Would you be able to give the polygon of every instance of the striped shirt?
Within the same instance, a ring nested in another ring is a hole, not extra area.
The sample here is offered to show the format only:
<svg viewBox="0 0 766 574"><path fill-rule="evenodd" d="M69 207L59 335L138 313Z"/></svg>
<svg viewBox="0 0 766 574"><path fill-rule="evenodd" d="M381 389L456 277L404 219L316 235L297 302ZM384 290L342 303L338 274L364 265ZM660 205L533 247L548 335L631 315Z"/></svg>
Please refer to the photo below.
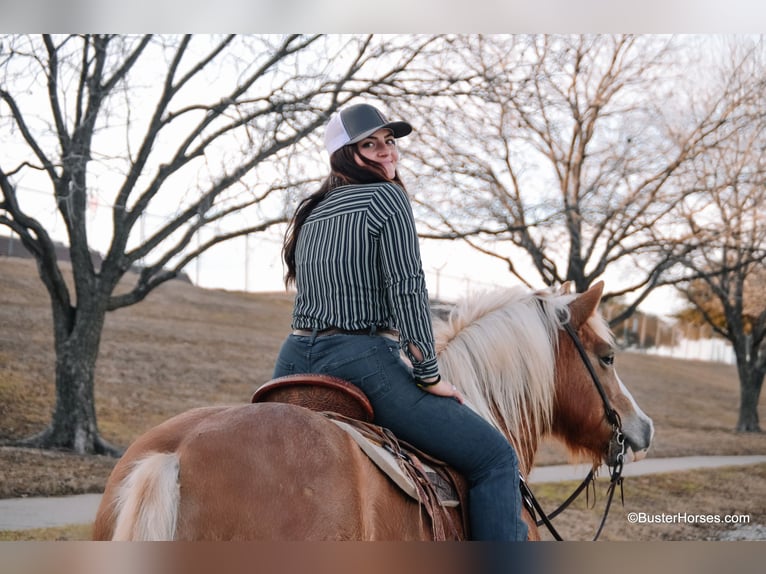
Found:
<svg viewBox="0 0 766 574"><path fill-rule="evenodd" d="M297 290L292 325L294 329L324 329L332 327L350 330L367 329L374 325L379 329L397 329L400 334L400 344L413 365L413 373L416 378L430 378L438 373L428 295L420 255L419 244L412 209L407 195L398 185L391 183L342 186L331 191L312 211L299 231L295 256ZM408 348L411 342L420 352L424 360L418 362Z"/></svg>

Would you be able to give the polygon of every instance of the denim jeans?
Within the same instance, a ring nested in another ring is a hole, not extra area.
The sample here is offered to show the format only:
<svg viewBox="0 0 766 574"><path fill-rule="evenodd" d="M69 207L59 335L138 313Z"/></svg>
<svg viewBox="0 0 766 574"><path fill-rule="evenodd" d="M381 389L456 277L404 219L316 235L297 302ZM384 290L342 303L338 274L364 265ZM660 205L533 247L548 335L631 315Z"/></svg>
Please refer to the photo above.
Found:
<svg viewBox="0 0 766 574"><path fill-rule="evenodd" d="M519 487L517 456L512 446L500 432L469 408L450 398L433 395L417 387L408 366L401 359L398 343L382 336L337 334L318 337L291 334L284 342L278 356L274 373L275 377L299 373L320 373L333 375L355 384L367 395L374 409L376 424L389 429L399 438L454 467L467 478L469 486L468 512L472 539L497 541L526 540L527 527L521 518L521 499Z"/></svg>

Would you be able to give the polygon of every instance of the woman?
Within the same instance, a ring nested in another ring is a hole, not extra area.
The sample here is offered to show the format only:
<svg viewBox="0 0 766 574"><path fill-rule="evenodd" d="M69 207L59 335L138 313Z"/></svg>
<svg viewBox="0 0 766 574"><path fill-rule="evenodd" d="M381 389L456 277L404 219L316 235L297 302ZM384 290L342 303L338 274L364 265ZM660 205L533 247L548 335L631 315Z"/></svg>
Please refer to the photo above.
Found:
<svg viewBox="0 0 766 574"><path fill-rule="evenodd" d="M318 191L301 202L287 232L283 253L287 269L286 284L295 284L297 291L293 316L293 332L285 341L277 359L274 377L305 372L326 373L348 380L366 393L375 411L375 423L391 430L395 435L460 470L469 480L469 512L471 537L478 540L526 540L527 528L520 517L521 501L518 480L518 464L515 451L502 434L464 404L461 392L439 375L429 306L412 209L397 171L399 156L395 140L412 132L411 124L401 121L390 122L373 106L361 104L347 107L331 118L326 129L325 144L330 156L331 172ZM401 359L400 348L407 354L411 367Z"/></svg>

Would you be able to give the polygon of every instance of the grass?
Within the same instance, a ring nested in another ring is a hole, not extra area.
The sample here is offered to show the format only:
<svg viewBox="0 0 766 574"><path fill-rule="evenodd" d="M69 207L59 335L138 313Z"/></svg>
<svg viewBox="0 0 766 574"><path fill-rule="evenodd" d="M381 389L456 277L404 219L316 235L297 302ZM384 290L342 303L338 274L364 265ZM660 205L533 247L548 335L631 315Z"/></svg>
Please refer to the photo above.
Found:
<svg viewBox="0 0 766 574"><path fill-rule="evenodd" d="M88 524L82 525L75 524L59 527L44 528L15 531L0 531L0 542L39 542L62 541L88 541L91 537L91 525Z"/></svg>
<svg viewBox="0 0 766 574"><path fill-rule="evenodd" d="M624 480L624 507L618 492L613 501L610 513L600 539L613 541L710 540L724 539L733 532L758 527L761 539L766 533L766 463L745 467L729 467L630 477ZM554 520L554 525L565 540L589 540L595 534L605 506L608 479L597 479L595 502L591 492L590 501L583 495L568 509ZM535 495L548 511L552 510L573 491L577 483L565 482L534 486ZM642 522L632 523L628 518L631 512L646 515ZM726 520L740 520L740 516L747 523L727 524ZM543 530L544 540L553 538Z"/></svg>
<svg viewBox="0 0 766 574"><path fill-rule="evenodd" d="M175 414L197 406L248 401L253 391L270 377L273 361L290 324L291 296L281 293L252 294L199 289L178 280L161 287L140 304L108 315L96 375L96 408L101 432L111 443L126 446L140 433ZM650 457L701 455L766 454L766 434L735 434L738 400L738 381L734 366L629 353L620 353L616 368L642 408L655 420L656 436ZM54 400L51 320L47 296L31 261L0 257L0 440L19 439L41 431L49 419ZM641 508L648 513L664 512L687 503L694 509L750 509L754 521L765 524L766 468L762 466L631 478L626 480L626 508ZM83 457L67 453L0 447L0 498L99 492L116 460L103 457ZM698 527L657 528L628 525L615 508L603 536L607 539L703 539L714 534ZM588 508L575 508L559 518L569 538L584 539L593 530ZM548 509L567 496L571 484L536 486L536 492ZM538 454L537 464L567 463L567 456L556 443L546 443ZM82 539L80 527L23 533L24 537L44 536L48 539ZM762 396L760 408L762 417L766 400Z"/></svg>

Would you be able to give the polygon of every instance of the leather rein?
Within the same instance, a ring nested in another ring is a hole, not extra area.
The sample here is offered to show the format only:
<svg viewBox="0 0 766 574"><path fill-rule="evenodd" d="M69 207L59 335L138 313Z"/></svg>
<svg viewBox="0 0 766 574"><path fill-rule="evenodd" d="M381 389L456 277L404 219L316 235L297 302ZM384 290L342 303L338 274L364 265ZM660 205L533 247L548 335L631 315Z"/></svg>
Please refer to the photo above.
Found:
<svg viewBox="0 0 766 574"><path fill-rule="evenodd" d="M609 444L608 453L608 460L616 460L610 471L610 484L607 491L607 500L602 518L593 540L598 540L606 521L616 489L619 485L622 501L624 505L624 496L622 488L623 482L622 472L625 453L625 437L622 431L621 421L618 413L612 406L582 343L571 323L567 321L563 326L573 342L601 398L604 407L607 420L612 426L613 434ZM595 471L591 469L583 481L568 498L551 513L545 513L540 503L535 497L523 477L519 477L522 499L533 517L540 516L536 521L537 526L545 525L555 539L559 541L563 539L552 524L552 520L569 506L588 485L593 485L595 502Z"/></svg>

